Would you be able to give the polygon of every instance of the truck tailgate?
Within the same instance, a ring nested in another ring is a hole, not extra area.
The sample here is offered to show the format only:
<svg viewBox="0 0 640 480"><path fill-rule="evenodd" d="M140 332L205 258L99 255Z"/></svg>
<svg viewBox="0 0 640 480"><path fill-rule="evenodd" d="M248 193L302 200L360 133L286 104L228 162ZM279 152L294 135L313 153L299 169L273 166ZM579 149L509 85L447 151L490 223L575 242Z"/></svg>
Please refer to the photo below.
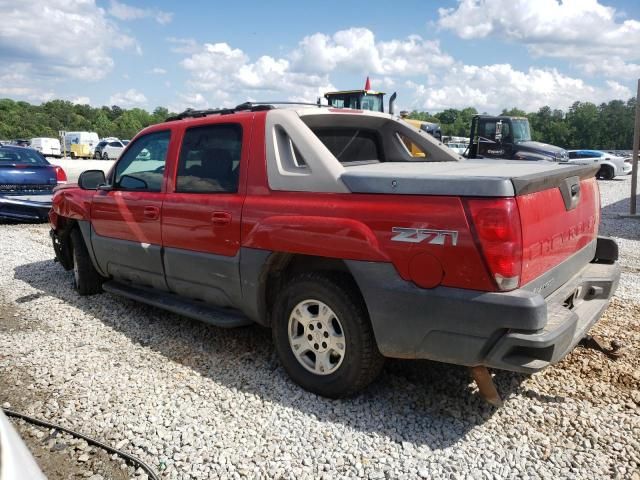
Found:
<svg viewBox="0 0 640 480"><path fill-rule="evenodd" d="M557 273L566 280L593 258L599 222L599 193L595 177L580 179L573 177L573 181L578 182L579 190L575 195L578 199L572 204L565 202L566 191L563 198L562 186L518 196L517 201L522 225L523 259L521 285L526 284L559 265L573 255L586 248L591 248L593 252L584 256L581 265L571 264L571 271Z"/></svg>

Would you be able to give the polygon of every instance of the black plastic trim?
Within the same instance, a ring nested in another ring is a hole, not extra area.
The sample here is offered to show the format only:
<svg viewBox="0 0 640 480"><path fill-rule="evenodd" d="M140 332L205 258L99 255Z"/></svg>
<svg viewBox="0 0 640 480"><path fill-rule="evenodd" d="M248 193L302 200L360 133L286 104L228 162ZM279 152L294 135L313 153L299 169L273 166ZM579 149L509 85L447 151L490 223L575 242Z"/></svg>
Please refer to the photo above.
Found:
<svg viewBox="0 0 640 480"><path fill-rule="evenodd" d="M178 314L220 327L231 328L250 325L254 323L236 310L217 308L205 303L187 299L171 293L121 282L110 281L103 284L103 289L108 292L119 295Z"/></svg>
<svg viewBox="0 0 640 480"><path fill-rule="evenodd" d="M598 237L594 260L600 263L612 263L618 260L619 254L618 246L614 239L609 237Z"/></svg>
<svg viewBox="0 0 640 480"><path fill-rule="evenodd" d="M577 177L581 180L594 177L599 168L599 165L565 165L554 171L548 171L520 176L512 179L514 189L516 195L523 195L558 187L563 184L561 183L569 177Z"/></svg>
<svg viewBox="0 0 640 480"><path fill-rule="evenodd" d="M398 358L427 359L469 366L484 365L501 369L525 372L537 371L563 358L601 316L616 288L620 277L619 265L589 263L581 268L556 291L545 299L538 293L522 289L509 292L491 293L444 287L423 289L401 279L391 264L371 262L347 261L347 265L361 290L367 306L378 347L384 356Z"/></svg>
<svg viewBox="0 0 640 480"><path fill-rule="evenodd" d="M400 277L391 263L345 261L360 288L366 303L379 349L384 356L402 358L425 358L457 364L474 365L481 363L487 348L487 342L506 329L524 329L534 331L542 329L547 322L547 305L541 295L524 290L501 293L485 292L445 287L422 289Z"/></svg>

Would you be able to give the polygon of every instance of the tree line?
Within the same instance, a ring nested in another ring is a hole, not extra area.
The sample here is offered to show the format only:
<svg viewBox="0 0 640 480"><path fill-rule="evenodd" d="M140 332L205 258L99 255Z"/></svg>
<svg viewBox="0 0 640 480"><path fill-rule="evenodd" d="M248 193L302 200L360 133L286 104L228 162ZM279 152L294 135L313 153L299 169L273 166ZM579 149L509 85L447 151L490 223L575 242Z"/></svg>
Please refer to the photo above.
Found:
<svg viewBox="0 0 640 480"><path fill-rule="evenodd" d="M0 98L0 139L11 139L41 137L57 137L60 130L73 131L96 131L100 137L113 136L124 139L129 139L146 126L164 121L171 114L165 107L158 107L151 113L139 108L125 109L115 105L98 107L74 104L63 100L54 100L33 106L27 102ZM631 149L633 141L635 97L627 101L615 100L598 105L588 102L575 102L567 112L547 106L542 107L536 112L528 113L517 108L502 111L502 115L526 116L530 122L533 139L567 148L626 149ZM410 118L439 123L444 135L469 136L471 117L479 112L475 108L469 107L462 109L448 109L434 114L418 111L411 111Z"/></svg>
<svg viewBox="0 0 640 480"><path fill-rule="evenodd" d="M635 97L627 101L615 100L598 105L588 102L575 102L567 112L547 106L542 107L536 112L529 113L517 108L502 111L501 115L528 117L531 127L532 139L569 149L589 148L598 149L632 149L635 111ZM470 107L461 110L449 109L433 114L426 112L413 111L408 117L441 124L443 135L448 135L469 137L471 118L479 112L474 108Z"/></svg>
<svg viewBox="0 0 640 480"><path fill-rule="evenodd" d="M0 139L28 139L36 137L47 137L58 138L58 131L88 131L97 132L100 138L112 136L124 139L130 139L137 133L146 126L164 121L171 114L165 107L158 107L151 113L139 108L123 109L116 105L112 106L92 107L88 105L81 105L62 100L54 100L37 105L32 105L27 102L8 99L0 99Z"/></svg>

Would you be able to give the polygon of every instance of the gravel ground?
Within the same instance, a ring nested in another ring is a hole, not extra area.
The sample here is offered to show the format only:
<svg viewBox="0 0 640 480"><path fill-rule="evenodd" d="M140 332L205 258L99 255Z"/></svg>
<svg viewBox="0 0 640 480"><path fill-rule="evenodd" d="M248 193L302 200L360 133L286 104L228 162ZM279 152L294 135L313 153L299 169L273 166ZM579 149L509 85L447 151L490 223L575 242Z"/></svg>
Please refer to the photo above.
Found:
<svg viewBox="0 0 640 480"><path fill-rule="evenodd" d="M640 478L640 221L618 217L629 209L623 199L629 192L630 178L600 183L603 204L602 231L619 239L624 273L618 294L594 331L608 340L617 339L625 344L622 357L615 362L598 352L578 348L560 364L530 377L501 371L495 377L506 404L496 411L478 398L464 368L430 362L390 361L379 380L356 399L332 401L305 392L291 382L277 362L268 331L257 326L225 331L107 294L82 299L73 291L71 275L52 262L53 254L45 225L0 225L0 257L4 267L0 272L0 402L14 409L74 428L143 458L166 478L474 478ZM17 422L49 478L100 478L143 477L118 459L76 445ZM58 471L63 462L70 463L63 474ZM61 453L57 462L46 453Z"/></svg>

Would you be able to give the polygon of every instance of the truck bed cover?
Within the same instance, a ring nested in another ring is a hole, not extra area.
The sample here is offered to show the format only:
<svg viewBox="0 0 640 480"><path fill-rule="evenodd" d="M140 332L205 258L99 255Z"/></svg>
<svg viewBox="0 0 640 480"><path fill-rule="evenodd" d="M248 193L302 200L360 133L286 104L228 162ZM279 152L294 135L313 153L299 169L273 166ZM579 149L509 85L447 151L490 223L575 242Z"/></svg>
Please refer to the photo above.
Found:
<svg viewBox="0 0 640 480"><path fill-rule="evenodd" d="M500 197L506 197L530 193L556 187L566 178L575 176L587 178L595 174L597 167L560 164L549 162L499 161L501 160L471 160L456 162L384 162L353 166L349 166L340 178L352 193L369 193Z"/></svg>

